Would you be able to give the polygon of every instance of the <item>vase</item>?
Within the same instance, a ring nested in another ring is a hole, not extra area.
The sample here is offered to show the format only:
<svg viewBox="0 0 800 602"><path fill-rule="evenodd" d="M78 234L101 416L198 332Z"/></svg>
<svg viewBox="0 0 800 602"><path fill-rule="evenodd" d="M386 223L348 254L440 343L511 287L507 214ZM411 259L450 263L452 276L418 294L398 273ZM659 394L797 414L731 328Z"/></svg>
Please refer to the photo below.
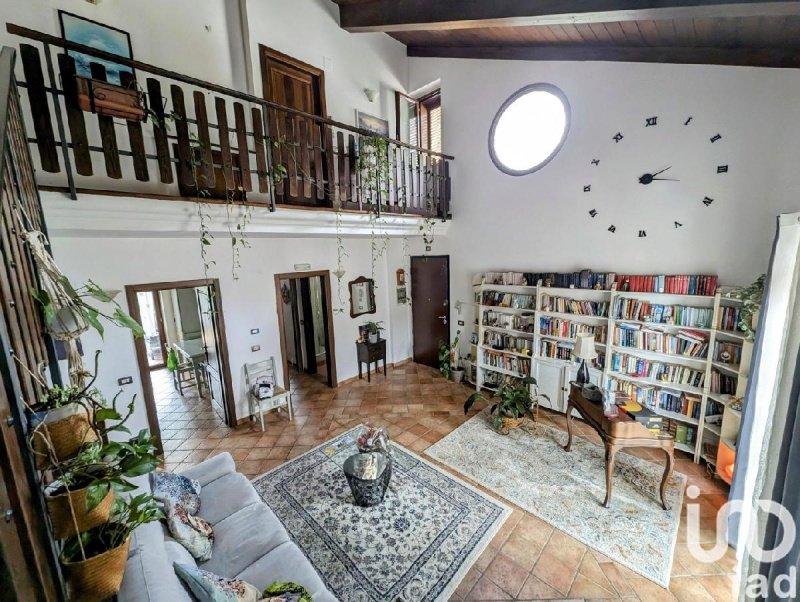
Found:
<svg viewBox="0 0 800 602"><path fill-rule="evenodd" d="M70 600L80 600L84 602L94 602L104 600L113 596L119 591L125 569L130 541L129 536L125 542L117 547L87 559L71 562L62 561L62 568L65 580L67 584Z"/></svg>
<svg viewBox="0 0 800 602"><path fill-rule="evenodd" d="M379 339L377 338L379 337L378 333L370 333L368 336L368 342L371 344L377 343Z"/></svg>

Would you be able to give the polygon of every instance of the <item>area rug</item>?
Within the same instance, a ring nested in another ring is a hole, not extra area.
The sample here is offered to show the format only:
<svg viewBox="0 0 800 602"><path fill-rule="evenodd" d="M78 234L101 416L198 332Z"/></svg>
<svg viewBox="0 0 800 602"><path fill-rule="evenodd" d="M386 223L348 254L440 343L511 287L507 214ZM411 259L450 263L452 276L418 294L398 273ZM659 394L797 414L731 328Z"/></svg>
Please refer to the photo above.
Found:
<svg viewBox="0 0 800 602"><path fill-rule="evenodd" d="M518 429L503 437L490 427L484 414L478 414L428 449L427 454L610 558L664 587L668 586L686 479L682 474L674 473L669 483L666 498L670 511L663 510L660 504L658 491L664 467L624 453L617 453L611 508L602 507L605 496L605 449L578 436L574 436L571 453L564 451L568 433L541 425L532 434Z"/></svg>
<svg viewBox="0 0 800 602"><path fill-rule="evenodd" d="M398 445L393 443L393 472L389 488L382 503L369 509L356 506L342 469L345 459L357 451L355 444L356 428L254 479L253 485L312 563L332 593L341 600L349 602L415 602L447 600L471 566L503 524L510 512L509 508Z"/></svg>

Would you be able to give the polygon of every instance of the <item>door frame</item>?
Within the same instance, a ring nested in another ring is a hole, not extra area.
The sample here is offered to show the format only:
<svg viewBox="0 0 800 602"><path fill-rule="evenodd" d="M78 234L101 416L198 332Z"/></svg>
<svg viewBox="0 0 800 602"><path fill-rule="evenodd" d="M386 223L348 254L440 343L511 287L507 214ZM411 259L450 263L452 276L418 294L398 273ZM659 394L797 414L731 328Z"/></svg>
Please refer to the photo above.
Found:
<svg viewBox="0 0 800 602"><path fill-rule="evenodd" d="M155 292L165 290L184 288L193 288L207 286L213 289L219 334L217 338L218 352L221 366L228 426L236 426L236 408L234 398L230 364L220 286L218 278L150 283L125 286L129 315L140 324L141 316L137 295L140 292ZM151 435L155 438L158 453L163 454L161 434L153 392L144 339L135 337L134 344Z"/></svg>
<svg viewBox="0 0 800 602"><path fill-rule="evenodd" d="M166 366L167 359L166 338L164 326L163 309L160 296L157 291L152 291L154 311L156 312L156 317L159 333L159 343L162 354L162 363L150 365L150 370L160 369Z"/></svg>
<svg viewBox="0 0 800 602"><path fill-rule="evenodd" d="M331 282L330 270L318 270L316 271L294 272L274 274L276 297L276 306L279 327L281 360L284 378L284 386L285 390L290 390L290 383L287 356L287 349L285 332L283 327L285 316L280 281L316 277L321 277L323 298L326 316L326 360L329 372L329 387L338 388L338 382L336 368L335 343L332 305Z"/></svg>
<svg viewBox="0 0 800 602"><path fill-rule="evenodd" d="M411 305L412 313L411 335L412 349L412 360L416 363L416 351L415 342L414 321L413 316L415 304L413 301L414 290L412 262L416 259L447 259L447 300L448 298L447 313L448 318L447 327L447 344L450 345L451 339L451 309L452 305L450 302L450 288L451 283L450 276L450 254L442 254L440 255L413 255L409 257L409 281L411 288L411 294L409 297L412 301Z"/></svg>

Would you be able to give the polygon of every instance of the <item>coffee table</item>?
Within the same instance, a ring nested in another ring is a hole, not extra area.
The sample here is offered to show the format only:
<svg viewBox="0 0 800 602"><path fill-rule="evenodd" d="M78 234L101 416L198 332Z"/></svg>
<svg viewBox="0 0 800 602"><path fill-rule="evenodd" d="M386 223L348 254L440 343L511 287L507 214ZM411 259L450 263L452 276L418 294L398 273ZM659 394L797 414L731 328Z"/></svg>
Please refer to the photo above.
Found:
<svg viewBox="0 0 800 602"><path fill-rule="evenodd" d="M674 467L674 438L670 435L655 435L626 413L620 412L616 417L607 417L604 413L602 403L591 401L585 398L579 385L571 383L566 413L567 419L568 441L564 449L570 452L573 433L572 434L573 409L577 410L581 416L600 436L605 446L606 482L606 497L603 504L606 508L610 507L613 483L612 479L616 454L620 449L636 447L655 448L662 449L666 455L665 467L660 486L661 505L665 510L669 509L665 500L666 485Z"/></svg>
<svg viewBox="0 0 800 602"><path fill-rule="evenodd" d="M354 454L346 459L343 466L343 470L357 505L366 507L375 506L383 501L391 476L391 461L383 452L367 452Z"/></svg>

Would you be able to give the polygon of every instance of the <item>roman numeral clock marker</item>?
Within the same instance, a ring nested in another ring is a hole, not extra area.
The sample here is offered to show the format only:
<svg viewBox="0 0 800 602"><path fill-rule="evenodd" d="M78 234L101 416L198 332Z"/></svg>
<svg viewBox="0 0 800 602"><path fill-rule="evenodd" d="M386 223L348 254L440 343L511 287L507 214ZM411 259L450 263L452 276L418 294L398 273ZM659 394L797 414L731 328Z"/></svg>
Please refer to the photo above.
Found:
<svg viewBox="0 0 800 602"><path fill-rule="evenodd" d="M716 169L716 174L729 174L729 164L720 162L726 158L719 155L719 149L727 147L722 133L706 129L709 125L704 118L692 115L674 116L670 113L658 115L646 114L624 125L626 135L621 128L603 142L610 157L610 162L602 154L590 155L584 164L593 176L601 166L624 169L616 178L607 177L602 188L592 189L597 182L591 177L586 179L582 185L584 193L591 193L592 204L601 208L583 209L593 221L602 211L604 218L619 206L626 216L643 216L658 221L652 228L645 223L633 224L618 230L625 236L635 236L640 240L647 240L649 230L653 241L659 241L662 229L681 230L687 225L690 232L692 226L669 215L671 210L682 210L684 199L701 198L704 206L709 207L719 198L714 190L696 189L705 183L692 181L692 163L687 164L687 157L693 158L707 169ZM619 226L604 219L607 232L616 235ZM607 185L613 182L617 183L617 190ZM701 149L691 148L699 144L703 145ZM649 130L647 136L643 135L643 130ZM607 200L611 205L602 205ZM672 156L666 154L670 148ZM706 191L711 195L703 196Z"/></svg>

